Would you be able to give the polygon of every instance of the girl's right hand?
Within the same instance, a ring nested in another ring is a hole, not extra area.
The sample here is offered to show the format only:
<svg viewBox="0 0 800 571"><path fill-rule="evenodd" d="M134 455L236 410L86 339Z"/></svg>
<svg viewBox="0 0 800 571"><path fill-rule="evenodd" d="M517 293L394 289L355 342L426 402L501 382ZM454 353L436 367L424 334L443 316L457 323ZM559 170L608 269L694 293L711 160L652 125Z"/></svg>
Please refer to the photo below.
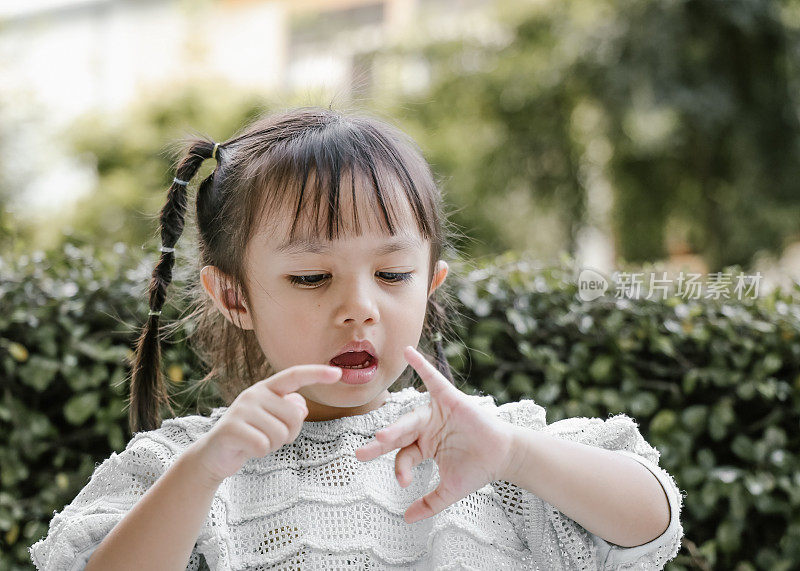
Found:
<svg viewBox="0 0 800 571"><path fill-rule="evenodd" d="M238 471L250 457L263 457L297 438L308 413L304 398L296 390L301 387L317 383L331 384L338 381L342 372L341 368L325 365L314 364L292 366L252 385L241 392L211 430L189 447L194 449L197 460L206 477L217 484Z"/></svg>

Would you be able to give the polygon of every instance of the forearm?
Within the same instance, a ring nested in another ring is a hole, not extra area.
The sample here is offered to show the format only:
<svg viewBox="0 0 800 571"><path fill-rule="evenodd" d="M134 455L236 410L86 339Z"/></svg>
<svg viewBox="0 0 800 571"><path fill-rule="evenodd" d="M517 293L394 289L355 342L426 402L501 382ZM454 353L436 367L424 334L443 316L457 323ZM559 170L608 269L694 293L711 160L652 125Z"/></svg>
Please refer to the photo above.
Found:
<svg viewBox="0 0 800 571"><path fill-rule="evenodd" d="M637 546L652 541L668 528L670 511L666 495L658 479L644 466L632 458L604 449L561 439L539 431L513 426L512 451L501 478L521 486L554 507L592 533L611 543L625 547Z"/></svg>
<svg viewBox="0 0 800 571"><path fill-rule="evenodd" d="M146 492L96 549L85 567L86 571L103 570L137 570L142 569L172 571L185 570L202 525L209 511L214 494L219 484L199 477L195 462L194 450L191 446L176 461Z"/></svg>

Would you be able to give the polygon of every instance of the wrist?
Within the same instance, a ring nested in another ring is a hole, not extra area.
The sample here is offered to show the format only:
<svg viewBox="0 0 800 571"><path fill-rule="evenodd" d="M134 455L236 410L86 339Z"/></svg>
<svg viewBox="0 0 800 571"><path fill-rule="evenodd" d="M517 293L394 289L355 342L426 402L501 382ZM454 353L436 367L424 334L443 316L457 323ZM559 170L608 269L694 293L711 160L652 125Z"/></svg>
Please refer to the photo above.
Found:
<svg viewBox="0 0 800 571"><path fill-rule="evenodd" d="M205 488L215 491L223 481L209 471L202 461L202 446L203 444L201 440L197 440L188 447L178 460L188 467L187 471L195 476L198 482Z"/></svg>
<svg viewBox="0 0 800 571"><path fill-rule="evenodd" d="M508 481L514 483L517 477L517 471L520 465L521 458L520 457L521 448L520 435L520 427L509 423L507 431L507 443L504 450L497 473L497 479Z"/></svg>

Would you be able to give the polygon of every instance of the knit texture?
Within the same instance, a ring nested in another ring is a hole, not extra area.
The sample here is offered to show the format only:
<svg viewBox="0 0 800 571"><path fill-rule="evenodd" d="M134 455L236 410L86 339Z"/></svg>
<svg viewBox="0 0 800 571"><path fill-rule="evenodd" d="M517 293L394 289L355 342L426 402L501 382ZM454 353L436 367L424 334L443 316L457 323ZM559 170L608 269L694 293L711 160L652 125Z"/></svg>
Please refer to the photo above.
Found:
<svg viewBox="0 0 800 571"><path fill-rule="evenodd" d="M297 439L264 457L249 459L240 470L219 485L186 569L238 570L251 569L540 569L545 570L660 569L678 553L683 530L679 520L683 496L670 475L657 465L660 453L643 439L634 420L621 414L608 419L572 418L546 425L545 410L528 398L498 406L491 395L467 395L502 420L569 440L617 451L638 460L657 476L667 494L671 512L670 525L661 536L642 546L626 548L605 542L527 490L506 481L493 481L432 517L408 525L402 516L411 503L438 486L438 466L429 458L413 469L413 481L405 490L397 483L394 470L395 450L365 463L356 459L354 451L372 439L376 431L396 421L401 415L429 401L430 395L410 387L396 392L379 408L368 413L325 421L305 422ZM194 415L165 420L158 430L136 433L121 454L114 453L96 468L88 483L61 512L54 512L47 535L29 548L34 565L42 571L82 570L95 549L153 483L170 468L178 456L213 427L228 408L220 406L207 416Z"/></svg>

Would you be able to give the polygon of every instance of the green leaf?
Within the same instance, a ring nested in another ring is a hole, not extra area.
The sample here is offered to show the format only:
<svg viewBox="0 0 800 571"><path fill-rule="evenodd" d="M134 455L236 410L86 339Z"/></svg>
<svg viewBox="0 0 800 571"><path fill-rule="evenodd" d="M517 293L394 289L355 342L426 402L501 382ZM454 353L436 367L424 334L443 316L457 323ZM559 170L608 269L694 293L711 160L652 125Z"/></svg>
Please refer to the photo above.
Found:
<svg viewBox="0 0 800 571"><path fill-rule="evenodd" d="M112 362L119 363L125 358L127 351L126 347L118 346L109 346L107 341L100 343L83 341L79 341L74 344L75 349L81 353L97 361Z"/></svg>
<svg viewBox="0 0 800 571"><path fill-rule="evenodd" d="M734 437L734 439L731 445L731 449L736 455L745 460L752 461L755 455L755 449L753 441L745 435L739 434Z"/></svg>
<svg viewBox="0 0 800 571"><path fill-rule="evenodd" d="M736 393L741 399L746 400L751 400L755 395L757 390L756 387L756 382L752 380L748 380L744 382L737 385L736 389Z"/></svg>
<svg viewBox="0 0 800 571"><path fill-rule="evenodd" d="M632 414L638 417L647 417L654 413L658 407L659 403L657 397L650 393L641 392L635 396L630 405L630 409Z"/></svg>
<svg viewBox="0 0 800 571"><path fill-rule="evenodd" d="M720 441L726 436L728 427L735 422L735 416L730 398L726 398L715 405L712 410L709 420L709 433L714 441Z"/></svg>
<svg viewBox="0 0 800 571"><path fill-rule="evenodd" d="M611 355L601 355L596 357L589 368L589 375L594 380L602 383L611 380L612 373L614 368L615 360Z"/></svg>
<svg viewBox="0 0 800 571"><path fill-rule="evenodd" d="M654 346L657 351L671 357L675 355L675 351L674 346L670 338L665 336L659 336L654 339Z"/></svg>
<svg viewBox="0 0 800 571"><path fill-rule="evenodd" d="M690 405L681 414L683 424L692 432L697 434L704 430L708 416L708 408L704 405Z"/></svg>
<svg viewBox="0 0 800 571"><path fill-rule="evenodd" d="M50 384L53 380L60 367L60 362L54 359L37 355L33 355L24 366L20 366L19 375L22 382L40 392L44 391Z"/></svg>
<svg viewBox="0 0 800 571"><path fill-rule="evenodd" d="M533 381L528 375L520 373L514 373L509 381L508 388L513 391L520 394L531 394L533 390Z"/></svg>
<svg viewBox="0 0 800 571"><path fill-rule="evenodd" d="M696 369L691 369L687 371L683 378L683 389L684 393L688 395L693 393L698 382L699 375Z"/></svg>
<svg viewBox="0 0 800 571"><path fill-rule="evenodd" d="M716 536L720 550L724 553L733 553L738 550L742 531L742 527L729 519L726 519L721 522L717 529Z"/></svg>
<svg viewBox="0 0 800 571"><path fill-rule="evenodd" d="M681 471L681 481L682 485L694 487L703 482L707 476L707 472L698 466L686 466Z"/></svg>
<svg viewBox="0 0 800 571"><path fill-rule="evenodd" d="M665 409L658 412L653 418L650 425L650 430L657 433L662 433L667 432L675 426L676 420L676 415L674 411L667 409Z"/></svg>
<svg viewBox="0 0 800 571"><path fill-rule="evenodd" d="M64 416L68 422L74 425L78 425L82 424L91 416L96 412L100 401L99 393L94 392L82 394L73 397L67 401L63 408Z"/></svg>

